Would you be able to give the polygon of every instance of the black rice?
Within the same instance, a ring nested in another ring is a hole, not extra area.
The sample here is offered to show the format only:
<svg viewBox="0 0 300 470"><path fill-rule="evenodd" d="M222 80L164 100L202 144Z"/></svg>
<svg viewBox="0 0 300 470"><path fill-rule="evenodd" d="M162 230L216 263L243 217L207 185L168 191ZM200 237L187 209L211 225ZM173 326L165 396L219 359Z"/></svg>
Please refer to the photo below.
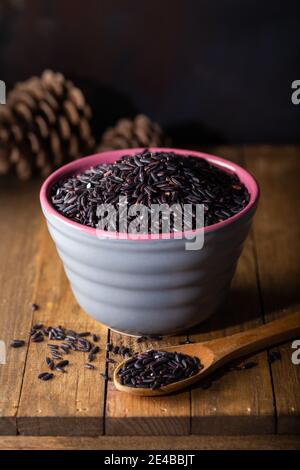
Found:
<svg viewBox="0 0 300 470"><path fill-rule="evenodd" d="M148 337L146 336L141 336L137 338L136 342L138 343L142 343L146 341L147 341Z"/></svg>
<svg viewBox="0 0 300 470"><path fill-rule="evenodd" d="M85 368L90 369L95 369L95 366L89 363L86 363L84 366Z"/></svg>
<svg viewBox="0 0 300 470"><path fill-rule="evenodd" d="M86 352L90 352L91 348L91 344L90 342L86 340L84 342L83 338L81 338L78 341L77 345L76 343L76 350L79 351Z"/></svg>
<svg viewBox="0 0 300 470"><path fill-rule="evenodd" d="M32 341L37 343L39 342L43 342L44 340L44 336L42 332L38 330L36 331L31 335L31 339Z"/></svg>
<svg viewBox="0 0 300 470"><path fill-rule="evenodd" d="M10 346L14 348L19 348L24 346L25 345L25 341L23 340L14 339L13 341L12 339Z"/></svg>
<svg viewBox="0 0 300 470"><path fill-rule="evenodd" d="M69 349L64 348L61 344L60 348L59 353L65 355L69 354Z"/></svg>
<svg viewBox="0 0 300 470"><path fill-rule="evenodd" d="M51 355L52 359L57 360L61 360L62 358L62 356L56 352L52 352Z"/></svg>
<svg viewBox="0 0 300 470"><path fill-rule="evenodd" d="M149 350L132 358L124 363L122 367L118 372L121 383L126 386L131 386L139 388L146 388L157 389L164 385L167 385L191 377L199 372L203 367L199 358L186 355L180 353L154 350Z"/></svg>
<svg viewBox="0 0 300 470"><path fill-rule="evenodd" d="M67 360L61 360L61 361L57 363L56 367L64 367L68 365L69 365L69 361Z"/></svg>
<svg viewBox="0 0 300 470"><path fill-rule="evenodd" d="M195 228L195 204L204 204L204 225L208 226L229 218L241 211L249 203L249 193L244 185L235 174L226 172L202 159L189 155L184 156L171 152L151 152L147 150L133 156L125 155L112 164L102 164L94 167L80 174L61 181L53 186L51 194L52 203L56 210L66 217L81 224L95 228L99 225L102 216L97 213L97 207L102 204L110 204L116 209L118 214L128 209L119 201L119 197L126 197L128 206L136 204L143 204L147 209L153 204L181 205L192 204L192 223L186 229ZM155 226L155 231L160 233L166 230L160 220ZM170 232L178 230L171 219ZM117 220L115 230L124 231ZM149 213L148 230L151 234L150 210ZM127 216L127 222L131 221L133 216Z"/></svg>
<svg viewBox="0 0 300 470"><path fill-rule="evenodd" d="M73 337L71 338L76 339L78 335L77 334L74 330L66 329L65 331L65 335L68 336Z"/></svg>
<svg viewBox="0 0 300 470"><path fill-rule="evenodd" d="M90 352L88 356L88 360L89 362L93 362L95 360L96 356L94 353Z"/></svg>
<svg viewBox="0 0 300 470"><path fill-rule="evenodd" d="M112 364L116 364L117 362L117 361L111 358L107 358L106 361L109 365L109 363Z"/></svg>
<svg viewBox="0 0 300 470"><path fill-rule="evenodd" d="M55 366L55 370L63 373L66 373L66 371L64 367L61 367L57 365Z"/></svg>
<svg viewBox="0 0 300 470"><path fill-rule="evenodd" d="M44 373L40 373L38 376L39 379L45 381L51 380L54 376L54 374L53 373L43 372Z"/></svg>
<svg viewBox="0 0 300 470"><path fill-rule="evenodd" d="M52 370L54 369L54 362L51 358L47 357L46 356L45 361L48 367Z"/></svg>

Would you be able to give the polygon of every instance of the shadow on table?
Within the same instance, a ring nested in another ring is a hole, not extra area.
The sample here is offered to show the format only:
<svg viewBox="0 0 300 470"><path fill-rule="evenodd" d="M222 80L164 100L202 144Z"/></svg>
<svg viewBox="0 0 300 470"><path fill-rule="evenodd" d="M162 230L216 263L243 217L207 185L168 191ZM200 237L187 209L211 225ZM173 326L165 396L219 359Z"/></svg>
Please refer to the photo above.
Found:
<svg viewBox="0 0 300 470"><path fill-rule="evenodd" d="M189 335L196 334L206 334L210 333L214 336L218 331L241 326L245 329L250 328L256 323L259 324L263 319L264 315L271 315L274 313L292 311L300 305L300 289L296 286L290 285L279 291L264 291L264 301L266 298L266 306L263 301L259 301L257 297L257 290L236 288L232 287L228 296L224 303L214 315L206 321L189 331Z"/></svg>

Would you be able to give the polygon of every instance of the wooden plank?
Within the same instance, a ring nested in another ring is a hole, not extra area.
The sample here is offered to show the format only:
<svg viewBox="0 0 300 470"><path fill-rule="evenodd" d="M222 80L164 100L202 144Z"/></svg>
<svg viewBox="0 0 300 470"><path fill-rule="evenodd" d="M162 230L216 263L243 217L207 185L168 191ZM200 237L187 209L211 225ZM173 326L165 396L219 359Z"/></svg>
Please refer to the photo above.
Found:
<svg viewBox="0 0 300 470"><path fill-rule="evenodd" d="M181 435L188 434L190 430L190 394L188 390L171 396L151 398L147 397L134 397L128 394L117 391L111 381L108 386L106 408L106 435ZM187 336L165 337L163 341L137 345L136 340L133 338L113 332L111 332L111 341L115 344L123 344L129 347L132 351L143 350L151 348L162 348L168 345L178 344L178 342L186 339ZM112 369L110 369L110 376L112 373Z"/></svg>
<svg viewBox="0 0 300 470"><path fill-rule="evenodd" d="M44 359L48 352L47 342L38 344L30 343L17 419L18 429L21 434L38 435L98 435L103 433L103 422L105 383L99 374L105 370L105 346L107 335L107 329L89 317L80 309L75 300L53 244L47 231L45 222L43 222L38 243L37 268L37 274L35 282L35 302L41 307L34 315L33 321L55 326L60 325L78 331L93 331L101 337L99 344L102 350L95 363L97 370L87 370L83 366L87 359L87 354L74 352L67 356L70 361L66 374L56 373L55 378L48 382L39 381L37 377L41 371L47 370L44 364Z"/></svg>
<svg viewBox="0 0 300 470"><path fill-rule="evenodd" d="M247 166L257 178L261 188L261 198L259 208L254 225L254 233L256 244L259 278L266 321L272 320L282 313L291 309L300 303L299 281L300 277L300 223L299 216L300 184L300 150L291 146L277 147L264 146L266 147L245 147L245 156ZM278 433L300 433L300 366L293 365L291 361L292 348L290 342L279 349L283 359L272 364L272 373L278 421L277 428Z"/></svg>
<svg viewBox="0 0 300 470"><path fill-rule="evenodd" d="M210 388L203 390L199 385L192 390L192 434L266 434L274 432L275 424L272 387L266 353L261 353L250 359L258 363L258 366L247 370L230 372L215 380ZM191 335L194 341L202 341L226 335L230 335L261 323L262 319L257 286L253 239L250 234L247 240L234 278L228 300L219 312L199 329L199 333ZM240 161L241 155L239 148L215 149L215 153L231 160Z"/></svg>
<svg viewBox="0 0 300 470"><path fill-rule="evenodd" d="M0 341L4 342L6 350L6 364L0 364L0 434L16 434L16 417L23 377L24 366L26 361L27 347L19 349L13 349L8 346L13 338L27 338L27 333L31 323L31 307L33 283L35 275L36 238L37 228L40 218L37 206L38 182L29 185L6 177L1 179L0 186L0 310Z"/></svg>
<svg viewBox="0 0 300 470"><path fill-rule="evenodd" d="M300 450L300 442L298 436L278 436L274 435L266 436L195 436L191 435L189 436L124 436L121 438L117 436L89 437L49 437L13 436L1 438L0 449L11 450L117 450L167 450L171 451L178 450L188 451L199 450Z"/></svg>

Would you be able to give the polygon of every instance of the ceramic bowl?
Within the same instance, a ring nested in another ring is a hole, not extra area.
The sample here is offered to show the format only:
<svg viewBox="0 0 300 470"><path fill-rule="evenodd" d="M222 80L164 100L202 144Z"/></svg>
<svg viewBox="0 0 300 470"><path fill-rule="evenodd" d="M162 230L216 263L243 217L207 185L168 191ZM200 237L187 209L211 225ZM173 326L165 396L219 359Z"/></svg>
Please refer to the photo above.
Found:
<svg viewBox="0 0 300 470"><path fill-rule="evenodd" d="M52 186L59 180L86 170L95 165L106 162L113 162L125 154L134 154L142 149L110 151L77 160L62 167L49 176L41 188L40 199L43 212L75 297L82 308L95 319L113 329L124 333L136 335L173 335L190 329L214 314L223 301L228 291L244 241L247 235L258 203L259 189L255 179L244 169L234 163L219 157L188 150L151 148L152 152L163 150L203 158L226 171L235 173L247 188L250 195L249 203L241 212L226 220L204 228L204 247L199 250L186 250L186 239L177 239L167 234L163 237L148 235L129 239L119 237L113 232L100 232L95 229L70 221L55 210L49 196Z"/></svg>

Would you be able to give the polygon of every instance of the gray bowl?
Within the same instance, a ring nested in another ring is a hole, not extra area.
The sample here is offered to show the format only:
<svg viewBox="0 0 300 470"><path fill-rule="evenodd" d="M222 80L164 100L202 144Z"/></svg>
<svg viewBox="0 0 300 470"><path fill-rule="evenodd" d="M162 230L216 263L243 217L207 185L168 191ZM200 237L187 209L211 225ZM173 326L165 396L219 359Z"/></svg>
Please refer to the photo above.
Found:
<svg viewBox="0 0 300 470"><path fill-rule="evenodd" d="M214 313L222 303L227 293L258 202L259 192L257 184L253 177L245 170L233 163L215 156L185 150L167 149L169 151L201 157L226 170L236 173L249 191L250 200L247 206L238 214L224 221L204 229L204 247L199 250L186 250L186 239L164 238L152 239L154 236L146 236L142 239L132 239L118 238L114 233L102 232L97 234L96 230L71 221L58 213L51 204L49 194L54 183L61 179L81 172L99 163L114 161L124 154L133 154L141 149L106 152L75 161L59 169L46 180L41 189L41 205L48 224L49 231L55 243L75 297L82 308L95 319L115 330L134 335L170 335L180 333L202 322ZM164 149L150 149L156 151Z"/></svg>

